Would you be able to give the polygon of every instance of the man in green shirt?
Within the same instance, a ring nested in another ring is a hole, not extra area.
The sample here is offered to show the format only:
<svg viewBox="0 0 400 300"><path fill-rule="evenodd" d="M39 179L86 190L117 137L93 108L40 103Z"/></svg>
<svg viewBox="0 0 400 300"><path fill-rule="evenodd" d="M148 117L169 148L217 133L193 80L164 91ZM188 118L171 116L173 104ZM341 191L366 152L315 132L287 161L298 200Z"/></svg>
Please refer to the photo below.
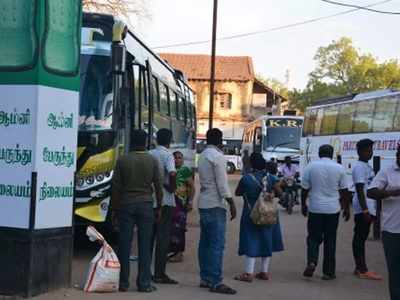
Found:
<svg viewBox="0 0 400 300"><path fill-rule="evenodd" d="M151 247L153 232L154 221L153 202L153 191L155 191L157 203L157 207L160 208L163 194L162 189L162 180L157 159L151 156L146 149L147 134L142 130L133 130L131 137L131 152L119 158L116 165L113 178L111 206L113 213L113 219L118 223L119 229L119 247L118 255L121 266L120 281L119 290L124 292L128 290L129 286L129 258L131 247L134 226L136 225L138 229L139 268L137 282L138 291L143 292L151 292L157 289L151 283ZM157 216L161 213L157 210L156 214Z"/></svg>

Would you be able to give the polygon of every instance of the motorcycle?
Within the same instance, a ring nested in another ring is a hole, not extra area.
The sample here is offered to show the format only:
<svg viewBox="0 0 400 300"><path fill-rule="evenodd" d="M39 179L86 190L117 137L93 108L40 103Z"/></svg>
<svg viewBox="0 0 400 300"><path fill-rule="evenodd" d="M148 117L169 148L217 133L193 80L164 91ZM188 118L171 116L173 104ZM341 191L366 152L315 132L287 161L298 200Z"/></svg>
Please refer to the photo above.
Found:
<svg viewBox="0 0 400 300"><path fill-rule="evenodd" d="M284 186L282 203L281 203L286 209L288 214L291 215L293 211L293 207L298 203L298 188L297 179L293 177L288 177L284 179Z"/></svg>

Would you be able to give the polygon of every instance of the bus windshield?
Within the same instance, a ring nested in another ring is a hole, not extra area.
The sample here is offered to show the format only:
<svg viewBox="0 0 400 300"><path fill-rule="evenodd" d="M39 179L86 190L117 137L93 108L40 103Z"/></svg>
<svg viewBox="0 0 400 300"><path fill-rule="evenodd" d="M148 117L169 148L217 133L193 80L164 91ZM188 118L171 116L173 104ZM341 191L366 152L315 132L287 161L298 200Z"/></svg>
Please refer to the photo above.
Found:
<svg viewBox="0 0 400 300"><path fill-rule="evenodd" d="M80 69L81 80L80 95L79 118L79 130L87 131L92 130L104 130L111 129L112 121L113 100L112 87L111 64L111 56L82 54L81 56Z"/></svg>
<svg viewBox="0 0 400 300"><path fill-rule="evenodd" d="M270 151L279 148L284 148L292 150L300 150L300 142L302 126L303 121L298 119L272 119L266 121L266 136L264 140L264 150Z"/></svg>
<svg viewBox="0 0 400 300"><path fill-rule="evenodd" d="M265 150L273 150L279 147L282 148L287 148L295 150L300 150L300 144L301 128L285 127L281 127L279 128L267 128L267 132L264 147Z"/></svg>

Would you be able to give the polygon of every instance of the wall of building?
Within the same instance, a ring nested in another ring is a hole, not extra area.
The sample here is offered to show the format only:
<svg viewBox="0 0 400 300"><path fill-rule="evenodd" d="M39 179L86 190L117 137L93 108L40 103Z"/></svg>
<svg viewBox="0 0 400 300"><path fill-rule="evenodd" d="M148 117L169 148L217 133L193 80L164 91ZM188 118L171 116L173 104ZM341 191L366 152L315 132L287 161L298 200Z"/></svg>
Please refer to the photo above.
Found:
<svg viewBox="0 0 400 300"><path fill-rule="evenodd" d="M236 139L241 139L244 125L251 120L251 106L253 98L253 82L251 81L244 82L224 81L217 81L215 87L215 92L218 93L223 94L227 93L232 95L231 108L229 109L221 109L219 101L215 101L214 106L214 127L220 128L224 133L225 138ZM203 138L208 128L209 106L209 96L210 90L209 81L189 80L189 84L196 94L197 106L198 130L198 136Z"/></svg>

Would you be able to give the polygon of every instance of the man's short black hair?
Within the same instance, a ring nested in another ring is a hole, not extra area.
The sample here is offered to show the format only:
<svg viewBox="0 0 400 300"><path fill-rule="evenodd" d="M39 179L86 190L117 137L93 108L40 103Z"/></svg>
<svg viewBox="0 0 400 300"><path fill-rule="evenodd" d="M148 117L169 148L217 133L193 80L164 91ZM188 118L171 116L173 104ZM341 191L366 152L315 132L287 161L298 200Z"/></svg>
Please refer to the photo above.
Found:
<svg viewBox="0 0 400 300"><path fill-rule="evenodd" d="M130 145L131 143L131 148L140 147L146 147L147 138L147 134L144 130L138 129L133 129L131 132L131 138Z"/></svg>
<svg viewBox="0 0 400 300"><path fill-rule="evenodd" d="M357 142L356 147L358 152L359 152L373 146L374 143L375 142L370 139L366 138L367 139L362 139Z"/></svg>
<svg viewBox="0 0 400 300"><path fill-rule="evenodd" d="M170 129L164 128L162 128L158 130L156 135L157 137L157 144L162 146L166 146L171 144L172 138L172 132Z"/></svg>
<svg viewBox="0 0 400 300"><path fill-rule="evenodd" d="M333 146L329 145L330 144L326 144L319 147L319 157L321 158L325 157L326 158L331 158L332 160L333 156L334 150Z"/></svg>
<svg viewBox="0 0 400 300"><path fill-rule="evenodd" d="M207 145L211 145L218 146L222 145L223 141L223 135L222 131L217 128L212 128L207 131L206 136L207 141Z"/></svg>
<svg viewBox="0 0 400 300"><path fill-rule="evenodd" d="M258 170L264 170L266 167L266 162L262 154L258 153L252 153L250 157L250 162L253 169Z"/></svg>

